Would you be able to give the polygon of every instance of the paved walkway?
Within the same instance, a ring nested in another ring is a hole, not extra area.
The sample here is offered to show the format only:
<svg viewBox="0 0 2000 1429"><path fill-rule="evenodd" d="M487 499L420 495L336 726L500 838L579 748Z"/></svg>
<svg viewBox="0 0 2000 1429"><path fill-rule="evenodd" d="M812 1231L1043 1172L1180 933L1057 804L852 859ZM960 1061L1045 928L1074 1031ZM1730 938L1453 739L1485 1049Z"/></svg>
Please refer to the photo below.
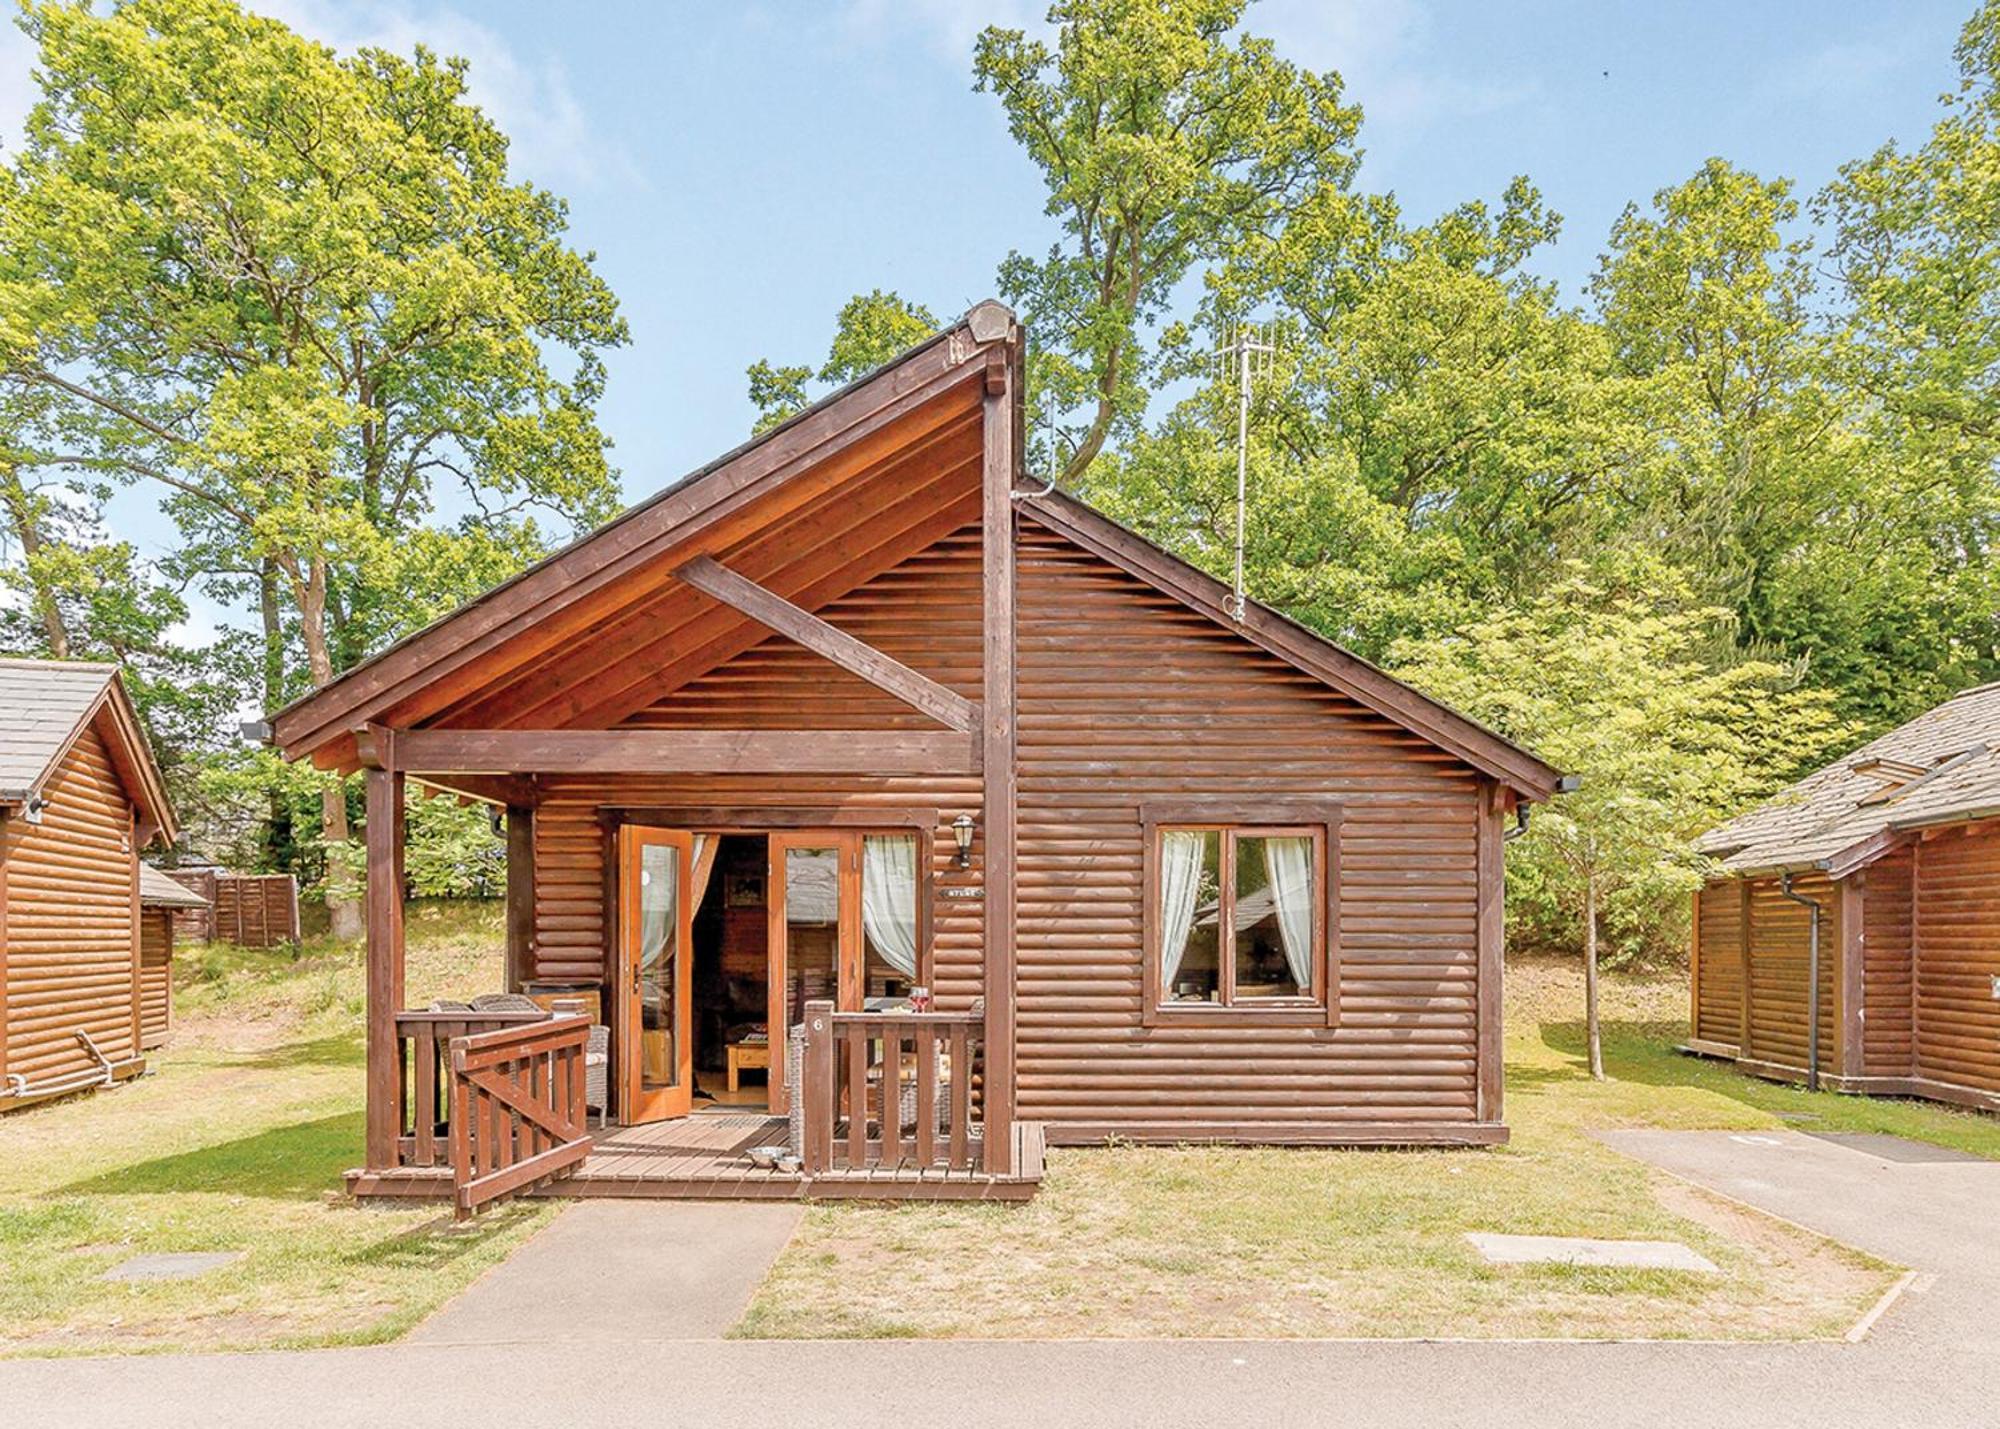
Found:
<svg viewBox="0 0 2000 1429"><path fill-rule="evenodd" d="M645 1423L651 1429L754 1421L761 1425L860 1426L923 1418L998 1425L1351 1425L1546 1429L1555 1425L1673 1424L1676 1429L1919 1425L1939 1429L2000 1423L2000 1224L2000 1164L1913 1160L1905 1143L1858 1146L1789 1132L1749 1138L1722 1133L1616 1133L1606 1141L1692 1179L1915 1267L1934 1277L1922 1293L1904 1297L1865 1344L1753 1345L1648 1344L1088 1342L1072 1343L768 1343L638 1339L592 1356L576 1343L418 1343L352 1351L0 1363L0 1406L33 1404L36 1429L132 1422L153 1428L283 1424L289 1429L420 1420L453 1425Z"/></svg>
<svg viewBox="0 0 2000 1429"><path fill-rule="evenodd" d="M754 1292L804 1213L798 1205L600 1199L576 1202L513 1255L420 1325L405 1342L422 1345L512 1344L601 1345L649 1341L718 1339L740 1318Z"/></svg>

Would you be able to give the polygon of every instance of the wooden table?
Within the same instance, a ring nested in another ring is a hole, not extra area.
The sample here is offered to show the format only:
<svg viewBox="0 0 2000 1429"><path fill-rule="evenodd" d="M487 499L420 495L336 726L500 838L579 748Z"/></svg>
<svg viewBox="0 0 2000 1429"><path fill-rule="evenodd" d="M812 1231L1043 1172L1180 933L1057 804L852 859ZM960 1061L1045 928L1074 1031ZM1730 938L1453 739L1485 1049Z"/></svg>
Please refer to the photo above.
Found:
<svg viewBox="0 0 2000 1429"><path fill-rule="evenodd" d="M727 1046L727 1090L733 1093L739 1089L739 1072L744 1069L764 1069L767 1073L770 1066L770 1047L767 1041L745 1041L732 1043Z"/></svg>

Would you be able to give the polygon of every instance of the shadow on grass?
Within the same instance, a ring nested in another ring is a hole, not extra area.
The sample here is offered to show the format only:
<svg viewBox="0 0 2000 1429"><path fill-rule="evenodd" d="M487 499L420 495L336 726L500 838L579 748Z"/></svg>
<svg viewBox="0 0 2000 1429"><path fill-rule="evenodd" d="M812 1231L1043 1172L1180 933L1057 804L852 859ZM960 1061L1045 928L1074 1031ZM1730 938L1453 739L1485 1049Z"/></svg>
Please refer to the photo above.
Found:
<svg viewBox="0 0 2000 1429"><path fill-rule="evenodd" d="M288 1043L268 1049L247 1060L244 1065L260 1069L277 1070L307 1066L362 1066L365 1054L364 1032L357 1028L317 1038Z"/></svg>
<svg viewBox="0 0 2000 1429"><path fill-rule="evenodd" d="M338 1185L341 1173L356 1162L363 1140L363 1114L358 1111L270 1129L253 1135L123 1167L62 1187L57 1194L145 1194L217 1192L279 1200L311 1199Z"/></svg>

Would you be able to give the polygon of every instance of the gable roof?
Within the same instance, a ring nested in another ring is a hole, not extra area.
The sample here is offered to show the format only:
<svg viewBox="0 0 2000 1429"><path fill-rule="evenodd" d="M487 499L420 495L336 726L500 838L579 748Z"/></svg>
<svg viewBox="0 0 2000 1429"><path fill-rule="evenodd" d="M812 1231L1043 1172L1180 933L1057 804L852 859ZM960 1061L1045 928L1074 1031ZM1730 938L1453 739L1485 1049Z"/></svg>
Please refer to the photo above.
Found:
<svg viewBox="0 0 2000 1429"><path fill-rule="evenodd" d="M139 867L139 892L141 905L192 908L207 908L207 900L198 893L178 882L166 873L142 861Z"/></svg>
<svg viewBox="0 0 2000 1429"><path fill-rule="evenodd" d="M591 675L647 647L684 662L688 644L713 668L736 651L725 640L662 642L652 608L634 611L646 585L632 574L662 571L744 535L757 500L871 435L909 433L976 473L984 382L974 380L999 361L1012 368L1016 434L1023 419L1020 328L1007 308L988 300L957 323L648 500L272 716L274 740L290 758L310 753L321 764L351 764L352 730L369 720L415 725L432 718L492 722L496 711L519 720L512 727L587 727L614 706L600 690L583 699L556 693L565 670L590 657ZM1229 610L1230 592L1221 583L1072 497L1052 490L1014 493L1020 508L1057 532L1531 799L1544 799L1564 785L1561 774L1530 753L1270 608L1251 602L1238 620ZM857 560L808 581L793 541L786 553L768 558L783 595L809 610L861 583L868 568ZM452 674L504 647L540 668L451 687ZM931 516L948 521L970 495L977 513L977 487L945 492ZM847 522L867 519L857 493L846 493ZM877 452L875 470L894 468L901 456ZM568 610L594 598L601 603L589 618ZM912 425L922 409L931 412L928 428ZM759 626L742 643L761 641L768 633ZM734 529L718 522L719 511L739 521Z"/></svg>
<svg viewBox="0 0 2000 1429"><path fill-rule="evenodd" d="M1808 776L1752 810L1702 835L1697 849L1721 859L1724 872L1742 874L1818 868L1842 876L1887 851L1908 831L1943 823L2000 816L2000 683L1971 688Z"/></svg>
<svg viewBox="0 0 2000 1429"><path fill-rule="evenodd" d="M114 664L18 659L0 659L0 807L22 805L38 794L85 729L97 722L130 798L138 808L146 836L159 832L172 841L175 820L140 720Z"/></svg>

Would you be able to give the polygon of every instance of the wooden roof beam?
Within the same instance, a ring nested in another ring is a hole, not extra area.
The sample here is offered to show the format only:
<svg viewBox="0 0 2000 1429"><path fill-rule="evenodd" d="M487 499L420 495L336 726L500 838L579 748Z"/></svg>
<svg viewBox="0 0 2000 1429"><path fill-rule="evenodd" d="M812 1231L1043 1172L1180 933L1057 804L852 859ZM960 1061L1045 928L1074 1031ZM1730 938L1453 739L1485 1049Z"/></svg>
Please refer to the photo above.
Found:
<svg viewBox="0 0 2000 1429"><path fill-rule="evenodd" d="M484 774L727 774L750 773L971 774L980 768L977 737L962 732L779 730L539 730L401 729L372 741L371 753L386 766L414 776Z"/></svg>
<svg viewBox="0 0 2000 1429"><path fill-rule="evenodd" d="M714 560L703 554L676 570L676 578L889 694L948 727L969 734L980 728L979 705Z"/></svg>

